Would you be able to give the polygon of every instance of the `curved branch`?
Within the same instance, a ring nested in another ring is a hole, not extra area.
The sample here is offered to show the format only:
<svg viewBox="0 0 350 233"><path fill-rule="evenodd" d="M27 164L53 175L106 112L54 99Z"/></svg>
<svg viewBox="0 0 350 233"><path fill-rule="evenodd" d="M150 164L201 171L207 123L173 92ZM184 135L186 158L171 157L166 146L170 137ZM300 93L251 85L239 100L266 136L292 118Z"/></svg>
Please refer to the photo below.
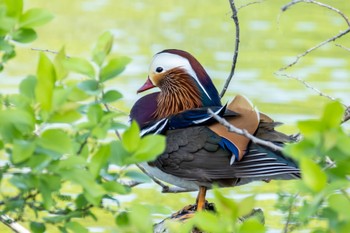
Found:
<svg viewBox="0 0 350 233"><path fill-rule="evenodd" d="M318 5L318 6L326 8L335 12L341 16L345 21L348 27L347 29L332 37L307 50L303 53L298 55L294 61L286 66L278 70L281 71L288 69L297 63L300 59L308 54L313 51L332 41L334 41L345 35L350 32L350 22L346 15L338 9L335 8L326 4L322 3L312 0L293 0L293 1L283 6L281 9L283 12L287 10L292 6L302 2L303 3L310 3Z"/></svg>
<svg viewBox="0 0 350 233"><path fill-rule="evenodd" d="M232 12L232 18L234 21L236 29L235 48L233 57L231 69L230 73L220 94L221 99L224 95L233 77L235 71L238 55L239 46L240 38L239 22L238 18L238 14L237 9L235 5L234 0L229 0Z"/></svg>
<svg viewBox="0 0 350 233"><path fill-rule="evenodd" d="M346 22L349 27L350 27L350 22L346 15L338 9L323 3L312 0L293 0L293 1L285 5L280 9L283 11L289 10L288 9L288 8L298 3L302 2L306 3L310 3L318 5L322 7L324 7L333 11L334 11L340 15Z"/></svg>
<svg viewBox="0 0 350 233"><path fill-rule="evenodd" d="M301 58L305 56L311 52L315 50L332 41L334 41L345 35L350 32L350 27L344 31L341 32L335 36L326 40L311 48L307 50L303 53L298 55L294 61L286 66L279 69L279 71L283 71L291 67L297 63Z"/></svg>

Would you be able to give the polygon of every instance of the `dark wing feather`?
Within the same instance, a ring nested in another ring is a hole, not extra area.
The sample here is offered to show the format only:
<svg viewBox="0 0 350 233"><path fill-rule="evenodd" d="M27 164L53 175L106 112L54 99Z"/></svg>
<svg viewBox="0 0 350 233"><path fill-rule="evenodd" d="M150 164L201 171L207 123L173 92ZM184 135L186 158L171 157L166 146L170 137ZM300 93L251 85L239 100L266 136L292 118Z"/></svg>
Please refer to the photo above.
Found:
<svg viewBox="0 0 350 233"><path fill-rule="evenodd" d="M221 138L207 127L203 126L196 126L183 129L171 130L167 131L167 146L166 151L155 160L152 164L156 166L161 170L165 172L187 180L196 181L198 184L210 187L213 182L223 186L241 185L256 180L281 179L294 179L300 177L300 172L295 163L290 159L283 156L282 154L274 152L260 146L253 144L250 145L246 154L241 161L234 163L231 167L230 163L231 153L219 146Z"/></svg>

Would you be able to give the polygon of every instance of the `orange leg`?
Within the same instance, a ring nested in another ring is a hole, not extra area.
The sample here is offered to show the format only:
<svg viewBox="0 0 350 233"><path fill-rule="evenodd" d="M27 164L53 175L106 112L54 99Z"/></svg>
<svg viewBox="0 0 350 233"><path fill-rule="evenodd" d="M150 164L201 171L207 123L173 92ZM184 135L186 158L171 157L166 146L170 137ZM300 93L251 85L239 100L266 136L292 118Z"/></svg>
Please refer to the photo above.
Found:
<svg viewBox="0 0 350 233"><path fill-rule="evenodd" d="M203 186L200 186L199 188L199 192L197 198L196 205L197 203L197 211L200 211L205 209L205 204L206 200L205 199L207 188Z"/></svg>

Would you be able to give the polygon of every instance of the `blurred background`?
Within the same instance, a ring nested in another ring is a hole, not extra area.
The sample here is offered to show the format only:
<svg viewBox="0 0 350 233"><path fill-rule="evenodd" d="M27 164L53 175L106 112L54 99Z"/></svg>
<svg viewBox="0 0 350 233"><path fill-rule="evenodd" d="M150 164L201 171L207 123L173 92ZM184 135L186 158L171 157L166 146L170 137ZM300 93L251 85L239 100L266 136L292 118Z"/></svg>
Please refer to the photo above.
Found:
<svg viewBox="0 0 350 233"><path fill-rule="evenodd" d="M39 51L35 49L58 51L64 46L68 56L92 57L89 53L100 34L105 31L111 31L115 39L112 54L128 56L132 59L126 70L118 79L107 83L108 88L122 91L124 98L112 106L125 113L125 121L132 105L140 96L136 95L136 91L147 78L148 66L154 54L164 49L175 48L188 51L197 58L206 69L220 92L230 71L235 39L235 28L230 7L228 1L210 1L188 0L166 1L142 0L62 0L58 1L36 0L26 0L25 8L39 7L47 9L55 15L54 20L38 29L38 38L35 42L25 46L21 45L17 46L17 57L8 63L4 72L0 73L0 85L2 93L15 93L20 80L30 74L35 74ZM288 133L296 133L295 124L300 120L318 117L325 103L330 100L305 87L300 81L274 75L278 70L293 61L297 55L346 29L347 25L343 18L333 11L312 4L300 3L285 12L281 12L281 7L290 1L270 0L248 5L249 1L241 0L236 2L240 24L241 42L235 75L222 101L230 101L237 93L246 95L261 111L269 114L273 119L286 123L279 129ZM346 105L350 105L350 51L335 45L338 44L350 48L350 34L334 41L300 59L298 63L284 72L307 82L324 93L340 100ZM267 225L271 232L281 232L282 216L274 207L278 192L292 187L289 182L273 182L269 184L255 183L244 186L225 190L224 194L237 200L252 194L256 195L256 206L264 209ZM138 186L133 194L118 198L122 206L127 207L130 202L148 203L160 207L155 211L155 221L194 202L195 193L179 194L162 194L156 185L150 183ZM113 219L100 217L98 223L90 221L90 225L95 232L109 232L107 227ZM350 5L348 1L340 0L328 0L323 2L329 4L350 16Z"/></svg>

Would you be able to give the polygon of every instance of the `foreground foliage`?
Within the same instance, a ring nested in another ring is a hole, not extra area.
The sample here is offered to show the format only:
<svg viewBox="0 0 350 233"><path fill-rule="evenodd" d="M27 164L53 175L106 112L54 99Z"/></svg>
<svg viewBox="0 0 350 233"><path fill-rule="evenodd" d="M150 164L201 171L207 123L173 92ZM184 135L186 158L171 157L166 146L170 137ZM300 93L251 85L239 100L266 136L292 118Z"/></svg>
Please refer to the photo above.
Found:
<svg viewBox="0 0 350 233"><path fill-rule="evenodd" d="M144 181L145 177L141 173L125 169L128 165L152 159L164 149L164 138L157 135L140 138L138 125L134 123L129 127L117 120L122 114L109 111L107 105L119 100L123 96L116 90L105 90L105 83L119 75L125 68L130 59L120 56L110 57L113 40L112 35L107 32L101 35L92 52L91 61L83 58L67 57L63 48L54 58L49 58L45 53L40 53L36 74L28 76L21 81L18 94L0 96L0 140L1 158L6 161L0 168L1 191L0 196L0 213L10 215L13 219L21 221L30 221L30 227L33 232L44 232L47 224L55 224L61 231L86 232L84 227L73 219L89 217L98 220L93 207L103 208L114 214L116 209L104 207L104 200L117 201L119 195L131 193L131 188L117 181L123 180ZM1 48L3 52L2 64L15 56L15 47L13 42L29 42L36 38L35 31L31 28L47 22L51 15L43 9L32 9L22 13L22 1L0 1ZM117 130L126 130L119 141ZM72 194L70 189L80 190ZM117 165L113 169L112 164Z"/></svg>

